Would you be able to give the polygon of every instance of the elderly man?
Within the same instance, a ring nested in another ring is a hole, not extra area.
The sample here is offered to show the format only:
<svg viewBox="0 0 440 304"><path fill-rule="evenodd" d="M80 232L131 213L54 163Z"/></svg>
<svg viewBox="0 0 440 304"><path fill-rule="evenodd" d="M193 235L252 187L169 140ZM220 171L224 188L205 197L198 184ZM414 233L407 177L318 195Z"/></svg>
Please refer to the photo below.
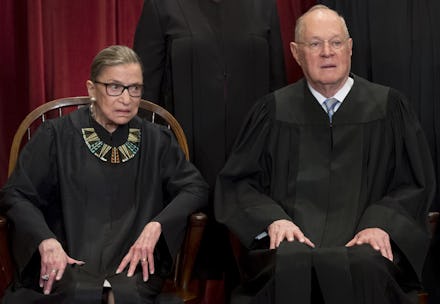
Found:
<svg viewBox="0 0 440 304"><path fill-rule="evenodd" d="M253 109L244 125L231 156L217 180L215 207L217 219L228 226L248 250L248 255L241 266L244 280L242 290L251 297L239 297L237 302L251 298L252 303L411 303L410 291L417 289L421 270L428 244L428 235L425 221L435 184L431 158L424 136L416 118L402 95L394 89L375 84L350 73L352 49L353 43L343 18L326 6L316 5L297 20L295 39L291 44L291 52L303 71L306 78L262 98Z"/></svg>

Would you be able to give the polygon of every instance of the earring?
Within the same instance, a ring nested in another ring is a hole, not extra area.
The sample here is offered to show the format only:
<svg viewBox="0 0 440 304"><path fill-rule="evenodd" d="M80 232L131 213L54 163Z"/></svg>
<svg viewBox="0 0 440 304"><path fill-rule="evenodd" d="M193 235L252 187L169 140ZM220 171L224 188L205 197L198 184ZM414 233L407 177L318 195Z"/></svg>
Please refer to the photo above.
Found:
<svg viewBox="0 0 440 304"><path fill-rule="evenodd" d="M93 101L90 105L89 110L90 110L90 114L93 119L95 119L95 114L94 103ZM94 100L94 97L90 98L92 99L93 98Z"/></svg>
<svg viewBox="0 0 440 304"><path fill-rule="evenodd" d="M91 98L90 96L90 100L93 102L96 101L96 98L92 96Z"/></svg>

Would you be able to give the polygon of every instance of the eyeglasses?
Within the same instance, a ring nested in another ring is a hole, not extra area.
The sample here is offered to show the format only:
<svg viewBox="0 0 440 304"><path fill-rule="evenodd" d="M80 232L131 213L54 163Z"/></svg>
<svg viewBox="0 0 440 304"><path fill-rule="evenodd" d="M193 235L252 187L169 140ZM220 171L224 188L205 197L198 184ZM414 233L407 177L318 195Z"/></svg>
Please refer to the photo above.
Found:
<svg viewBox="0 0 440 304"><path fill-rule="evenodd" d="M310 42L297 42L298 44L302 44L309 48L312 52L317 52L322 50L326 42L330 45L328 46L333 50L338 50L344 47L345 43L349 38L342 39L338 38L333 38L335 39L327 40L321 40L317 39Z"/></svg>
<svg viewBox="0 0 440 304"><path fill-rule="evenodd" d="M121 85L123 84L113 83L105 83L97 81L94 81L94 83L101 84L105 86L107 95L112 96L119 96L123 94L124 90L127 90L129 95L132 97L141 97L143 90L143 85L141 84L135 84L127 86Z"/></svg>

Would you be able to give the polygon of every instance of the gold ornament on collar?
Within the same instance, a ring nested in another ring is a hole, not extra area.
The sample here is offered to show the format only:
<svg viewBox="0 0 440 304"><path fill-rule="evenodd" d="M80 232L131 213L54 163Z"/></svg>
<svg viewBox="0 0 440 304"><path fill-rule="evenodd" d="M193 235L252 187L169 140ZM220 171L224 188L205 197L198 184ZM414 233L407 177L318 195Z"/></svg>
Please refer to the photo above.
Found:
<svg viewBox="0 0 440 304"><path fill-rule="evenodd" d="M136 155L139 150L141 132L140 129L130 128L127 140L125 143L117 147L113 147L103 142L99 137L94 128L82 128L83 138L85 142L91 153L103 161L113 163L118 163L125 162L131 159Z"/></svg>

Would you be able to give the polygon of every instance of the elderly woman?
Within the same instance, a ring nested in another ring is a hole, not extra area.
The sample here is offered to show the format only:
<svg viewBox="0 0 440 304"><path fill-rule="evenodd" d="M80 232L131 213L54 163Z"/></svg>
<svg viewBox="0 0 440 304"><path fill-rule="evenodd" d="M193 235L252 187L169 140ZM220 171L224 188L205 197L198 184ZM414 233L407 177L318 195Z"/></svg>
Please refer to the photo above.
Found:
<svg viewBox="0 0 440 304"><path fill-rule="evenodd" d="M104 282L111 287L116 303L153 303L163 284L163 277L169 273L174 257L182 239L188 214L205 205L208 187L195 167L186 160L172 133L165 128L140 119L137 115L143 85L141 61L132 49L124 46L111 46L99 52L92 63L90 79L86 84L93 103L66 116L45 122L23 149L15 170L0 194L0 207L13 224L13 247L18 276L4 298L4 303L101 303Z"/></svg>

